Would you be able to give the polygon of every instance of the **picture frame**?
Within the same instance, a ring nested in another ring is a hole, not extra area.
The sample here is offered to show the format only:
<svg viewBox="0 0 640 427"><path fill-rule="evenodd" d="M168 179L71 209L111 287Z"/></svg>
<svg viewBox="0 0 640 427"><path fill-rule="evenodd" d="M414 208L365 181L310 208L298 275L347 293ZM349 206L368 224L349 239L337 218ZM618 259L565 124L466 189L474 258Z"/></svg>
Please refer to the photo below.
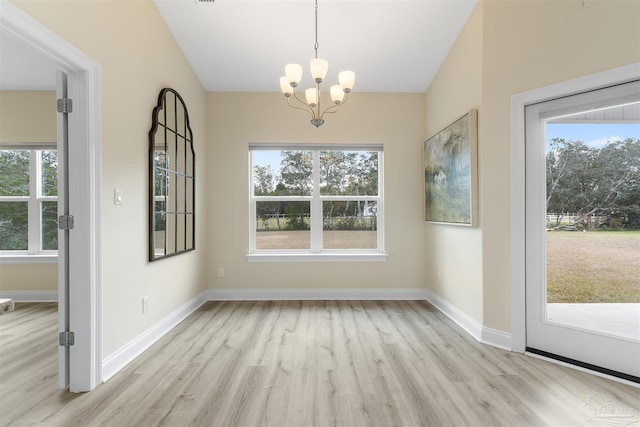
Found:
<svg viewBox="0 0 640 427"><path fill-rule="evenodd" d="M478 224L477 157L478 131L478 110L472 109L436 134L426 140L423 146L424 213L424 220L429 222L468 226L474 226Z"/></svg>

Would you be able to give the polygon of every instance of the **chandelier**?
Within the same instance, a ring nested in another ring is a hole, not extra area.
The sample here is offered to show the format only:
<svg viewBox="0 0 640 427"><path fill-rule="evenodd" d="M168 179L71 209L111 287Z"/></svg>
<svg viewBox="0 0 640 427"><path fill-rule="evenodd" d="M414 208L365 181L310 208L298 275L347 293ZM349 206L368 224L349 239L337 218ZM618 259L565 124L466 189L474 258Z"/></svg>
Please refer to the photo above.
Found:
<svg viewBox="0 0 640 427"><path fill-rule="evenodd" d="M355 80L355 73L352 71L343 71L338 74L339 84L330 86L330 96L333 104L323 110L321 109L320 96L320 85L323 81L328 71L328 61L318 58L318 1L315 0L315 42L314 46L315 54L315 58L310 61L310 69L312 77L316 86L305 90L305 100L301 99L295 91L295 88L299 85L302 75L302 66L295 64L289 64L285 66L285 76L280 77L280 84L282 92L286 98L290 107L307 111L311 116L311 124L317 127L321 126L324 122L323 118L325 114L335 113L340 105L346 102L348 95L351 91ZM292 104L292 96L297 102L297 104Z"/></svg>

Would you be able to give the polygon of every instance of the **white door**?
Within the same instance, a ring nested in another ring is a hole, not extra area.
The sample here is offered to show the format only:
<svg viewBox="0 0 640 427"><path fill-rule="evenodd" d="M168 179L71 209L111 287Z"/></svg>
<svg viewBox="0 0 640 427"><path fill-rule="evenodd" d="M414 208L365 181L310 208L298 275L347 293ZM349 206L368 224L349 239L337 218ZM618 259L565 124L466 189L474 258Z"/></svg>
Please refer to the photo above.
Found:
<svg viewBox="0 0 640 427"><path fill-rule="evenodd" d="M640 230L638 224L637 200L630 200L640 181L640 94L640 81L625 84L526 106L526 230L526 350L634 381L640 383ZM594 132L608 124L616 125L628 134L608 135L600 142ZM566 133L558 136L559 129Z"/></svg>
<svg viewBox="0 0 640 427"><path fill-rule="evenodd" d="M68 260L69 244L69 230L61 227L59 223L58 240L58 313L59 325L58 329L59 335L69 331L69 264ZM57 110L57 142L58 164L58 217L69 215L68 191L69 187L68 172L68 114ZM63 389L68 388L70 375L69 368L69 346L59 345L58 352L58 388ZM62 71L57 71L56 96L58 100L68 99L67 84L67 75Z"/></svg>

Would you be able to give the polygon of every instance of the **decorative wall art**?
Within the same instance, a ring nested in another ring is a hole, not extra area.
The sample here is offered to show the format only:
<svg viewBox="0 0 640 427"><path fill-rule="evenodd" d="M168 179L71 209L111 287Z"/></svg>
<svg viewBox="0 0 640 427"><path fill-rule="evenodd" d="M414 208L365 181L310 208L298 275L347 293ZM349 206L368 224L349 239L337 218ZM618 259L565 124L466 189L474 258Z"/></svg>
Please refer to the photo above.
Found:
<svg viewBox="0 0 640 427"><path fill-rule="evenodd" d="M423 154L424 164L425 204L424 211L425 221L471 226L477 225L477 110L471 110L438 133L425 141Z"/></svg>

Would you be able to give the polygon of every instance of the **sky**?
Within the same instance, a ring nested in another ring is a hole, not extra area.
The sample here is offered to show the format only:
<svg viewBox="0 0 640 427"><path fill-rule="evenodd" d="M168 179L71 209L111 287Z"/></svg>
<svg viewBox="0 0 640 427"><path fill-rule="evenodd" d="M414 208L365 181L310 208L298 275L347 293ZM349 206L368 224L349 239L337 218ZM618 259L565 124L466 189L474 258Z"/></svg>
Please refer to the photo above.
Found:
<svg viewBox="0 0 640 427"><path fill-rule="evenodd" d="M630 124L599 124L595 123L583 124L563 124L547 123L546 132L547 142L554 138L563 138L566 140L579 140L583 142L591 148L602 148L608 141L623 140L629 137L636 139L640 139L640 123Z"/></svg>

